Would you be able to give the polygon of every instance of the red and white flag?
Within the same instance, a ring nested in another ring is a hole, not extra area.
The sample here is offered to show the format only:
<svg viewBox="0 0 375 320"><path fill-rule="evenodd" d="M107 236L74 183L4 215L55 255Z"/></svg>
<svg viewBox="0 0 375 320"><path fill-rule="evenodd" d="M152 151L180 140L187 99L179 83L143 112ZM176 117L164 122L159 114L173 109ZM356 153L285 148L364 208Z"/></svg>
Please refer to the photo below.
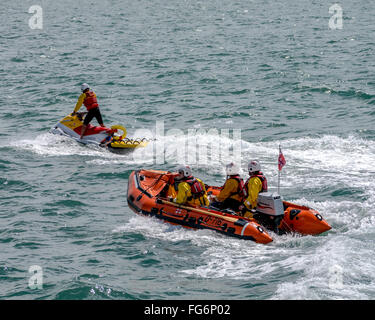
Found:
<svg viewBox="0 0 375 320"><path fill-rule="evenodd" d="M283 167L286 163L285 157L284 156L281 150L281 148L279 145L279 150L278 165L278 170L281 171Z"/></svg>

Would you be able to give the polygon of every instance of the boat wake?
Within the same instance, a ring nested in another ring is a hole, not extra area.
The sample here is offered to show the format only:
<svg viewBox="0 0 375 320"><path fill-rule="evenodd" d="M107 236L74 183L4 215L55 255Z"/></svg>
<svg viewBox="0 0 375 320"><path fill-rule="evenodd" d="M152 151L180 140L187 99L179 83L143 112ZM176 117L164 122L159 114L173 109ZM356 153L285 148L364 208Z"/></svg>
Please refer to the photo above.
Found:
<svg viewBox="0 0 375 320"><path fill-rule="evenodd" d="M278 144L281 144L287 164L282 170L281 185L281 193L285 199L298 204L307 205L319 211L332 226L332 230L322 236L272 235L274 241L269 245L262 245L235 238L230 238L209 230L188 230L178 226L171 226L152 218L136 216L126 207L127 223L116 228L112 232L140 234L152 243L157 239L170 245L183 241L186 245L186 252L192 251L200 257L198 265L181 268L179 275L206 279L217 278L228 278L238 282L238 286L248 285L250 293L253 284L276 283L272 294L263 298L270 299L367 299L374 296L375 265L371 263L373 254L373 243L375 236L375 182L373 178L375 171L375 142L352 135L341 137L329 135L253 143L241 139L242 168L248 159L255 158L259 159L268 178L271 189L277 186L277 166ZM117 155L92 146L82 146L67 138L46 133L33 138L22 139L10 142L9 146L49 157L74 156L84 156L86 162L95 165L128 164L137 167L155 167L153 154L148 158L144 156L142 164L137 162L137 150L133 155L127 156ZM205 182L218 185L225 180L224 164L226 160L220 158L220 151L212 147L215 136L202 136L200 140L216 158L216 165L196 163L192 165L197 176L201 177ZM167 162L159 166L172 171L179 160L177 152L179 146L184 143L189 150L188 137L176 137L168 136L163 139L168 152ZM228 147L233 146L234 141L229 138L222 140ZM150 143L151 150L155 148L156 141Z"/></svg>
<svg viewBox="0 0 375 320"><path fill-rule="evenodd" d="M186 250L195 252L200 256L198 265L180 269L180 275L206 279L227 278L240 282L239 286L247 285L250 293L254 284L262 285L269 284L277 279L273 294L263 297L267 299L369 299L374 293L375 266L370 262L373 254L373 241L375 237L375 184L373 180L374 170L371 164L375 162L375 143L354 136L342 137L326 135L321 137L310 137L263 143L253 143L242 141L242 150L244 158L257 158L262 160L264 171L270 178L270 186L277 186L277 169L278 143L282 144L287 163L282 172L282 183L281 194L290 201L311 207L322 213L325 218L332 226L332 230L325 234L318 236L279 235L272 234L274 241L268 245L260 245L239 239L232 239L208 230L192 231L162 223L153 218L131 217L126 225L117 230L121 232L138 232L147 238L156 239L171 243L182 241L188 242ZM224 170L208 167L204 167L197 170L209 182L216 180L224 181L225 176ZM368 256L368 260L362 259L363 255ZM127 210L128 216L132 216L131 211ZM193 249L198 248L198 252Z"/></svg>

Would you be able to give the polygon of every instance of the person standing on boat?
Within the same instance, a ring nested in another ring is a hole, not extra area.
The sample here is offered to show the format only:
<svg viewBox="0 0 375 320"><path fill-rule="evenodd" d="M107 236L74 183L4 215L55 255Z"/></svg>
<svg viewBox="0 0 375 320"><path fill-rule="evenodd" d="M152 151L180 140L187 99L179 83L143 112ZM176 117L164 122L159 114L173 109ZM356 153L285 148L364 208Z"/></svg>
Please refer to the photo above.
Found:
<svg viewBox="0 0 375 320"><path fill-rule="evenodd" d="M85 118L82 126L80 139L82 139L86 131L88 125L95 116L100 126L104 127L104 126L98 103L96 94L92 91L87 83L82 83L81 88L82 93L79 97L76 105L72 115L76 114L83 104L84 104L88 111L88 112Z"/></svg>
<svg viewBox="0 0 375 320"><path fill-rule="evenodd" d="M226 170L227 178L224 185L221 190L214 203L210 204L214 207L221 209L230 209L238 212L241 205L248 195L245 186L243 179L239 176L240 169L238 165L232 162L226 165Z"/></svg>
<svg viewBox="0 0 375 320"><path fill-rule="evenodd" d="M260 164L258 160L251 160L248 165L249 176L250 176L245 185L248 195L247 199L245 200L242 208L241 209L245 217L252 218L253 216L253 212L257 205L258 196L260 192L267 192L268 187L267 184L267 180L263 173L261 172L261 168Z"/></svg>
<svg viewBox="0 0 375 320"><path fill-rule="evenodd" d="M174 187L177 193L177 197L173 199L173 202L180 204L192 204L202 206L209 206L209 202L206 190L204 183L200 179L193 177L191 169L189 166L182 166L177 169L178 175L174 179Z"/></svg>

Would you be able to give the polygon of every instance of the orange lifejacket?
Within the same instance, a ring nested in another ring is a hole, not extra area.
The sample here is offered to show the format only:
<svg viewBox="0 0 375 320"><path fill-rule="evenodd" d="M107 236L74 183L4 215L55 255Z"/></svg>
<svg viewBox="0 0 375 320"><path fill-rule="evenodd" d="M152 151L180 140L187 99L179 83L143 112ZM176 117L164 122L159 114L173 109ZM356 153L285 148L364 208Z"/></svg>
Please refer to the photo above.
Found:
<svg viewBox="0 0 375 320"><path fill-rule="evenodd" d="M248 189L248 184L251 178L256 177L257 177L261 180L262 184L262 190L259 192L267 192L268 190L267 180L263 173L259 171L259 173L255 175L250 176L248 180L246 181L245 186L246 184L246 189Z"/></svg>
<svg viewBox="0 0 375 320"><path fill-rule="evenodd" d="M238 187L236 192L231 194L231 196L238 194L240 197L240 198L244 200L245 199L248 197L248 193L247 190L246 185L243 180L239 175L231 175L226 178L228 179L235 179L238 183Z"/></svg>
<svg viewBox="0 0 375 320"><path fill-rule="evenodd" d="M188 183L191 189L191 193L192 195L190 199L187 200L191 201L193 199L197 199L201 197L205 194L204 190L198 180L191 176L190 177L184 178L178 181L175 181L174 186L176 191L178 191L178 187L179 183L184 182Z"/></svg>
<svg viewBox="0 0 375 320"><path fill-rule="evenodd" d="M88 111L92 109L97 108L99 105L97 101L96 95L91 91L85 92L86 96L84 100L83 103L87 109Z"/></svg>
<svg viewBox="0 0 375 320"><path fill-rule="evenodd" d="M192 198L195 199L197 199L203 196L205 192L198 180L192 177L190 177L184 182L186 182L190 185L191 189Z"/></svg>

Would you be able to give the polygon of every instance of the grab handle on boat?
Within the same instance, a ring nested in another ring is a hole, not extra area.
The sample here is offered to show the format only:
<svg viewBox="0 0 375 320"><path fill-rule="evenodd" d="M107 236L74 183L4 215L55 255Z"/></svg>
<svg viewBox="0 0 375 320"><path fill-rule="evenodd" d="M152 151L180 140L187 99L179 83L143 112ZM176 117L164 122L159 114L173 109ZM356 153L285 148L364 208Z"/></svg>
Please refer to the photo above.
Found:
<svg viewBox="0 0 375 320"><path fill-rule="evenodd" d="M122 134L120 140L124 139L126 137L127 133L127 132L126 128L120 125L115 125L111 126L111 129L114 130L121 130L122 132Z"/></svg>
<svg viewBox="0 0 375 320"><path fill-rule="evenodd" d="M240 219L238 218L230 217L212 212L195 208L194 207L190 207L168 201L159 198L155 201L159 204L167 204L184 209L200 213L205 214L212 216L228 221L233 222L235 222ZM250 220L254 220L252 219L247 219Z"/></svg>

